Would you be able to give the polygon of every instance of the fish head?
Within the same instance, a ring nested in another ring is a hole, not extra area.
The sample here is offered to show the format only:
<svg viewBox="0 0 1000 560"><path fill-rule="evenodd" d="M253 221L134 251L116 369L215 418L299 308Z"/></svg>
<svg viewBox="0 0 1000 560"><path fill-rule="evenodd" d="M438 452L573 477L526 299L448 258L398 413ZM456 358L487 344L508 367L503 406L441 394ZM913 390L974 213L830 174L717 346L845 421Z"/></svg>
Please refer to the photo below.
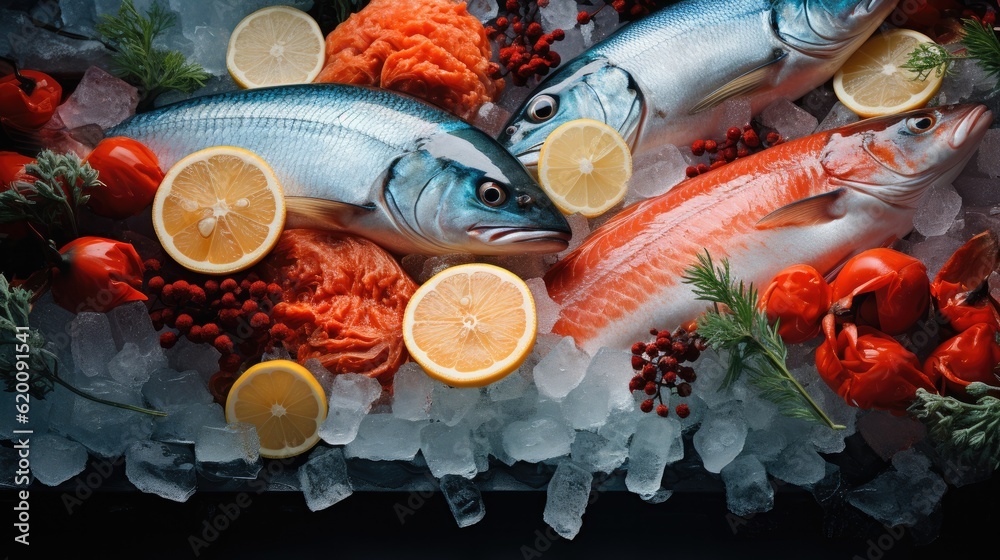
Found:
<svg viewBox="0 0 1000 560"><path fill-rule="evenodd" d="M841 60L846 58L869 37L897 5L898 0L775 0L772 4L771 18L774 31L787 46L815 58Z"/></svg>
<svg viewBox="0 0 1000 560"><path fill-rule="evenodd" d="M542 81L531 96L515 111L498 137L499 142L528 167L536 166L542 144L551 132L560 125L572 120L586 118L602 122L617 130L630 144L634 144L644 105L642 92L628 71L611 64L603 58L584 55L572 60Z"/></svg>
<svg viewBox="0 0 1000 560"><path fill-rule="evenodd" d="M876 197L892 207L913 210L929 187L935 184L947 184L954 180L977 149L993 121L992 112L983 104L961 104L920 109L889 116L868 119L837 129L829 138L821 160L823 167L835 182Z"/></svg>
<svg viewBox="0 0 1000 560"><path fill-rule="evenodd" d="M572 233L566 219L520 162L488 135L477 129L465 126L432 134L420 143L420 147L396 160L386 180L384 190L386 206L396 222L395 226L406 234L428 254L471 253L481 255L559 252L567 248Z"/></svg>

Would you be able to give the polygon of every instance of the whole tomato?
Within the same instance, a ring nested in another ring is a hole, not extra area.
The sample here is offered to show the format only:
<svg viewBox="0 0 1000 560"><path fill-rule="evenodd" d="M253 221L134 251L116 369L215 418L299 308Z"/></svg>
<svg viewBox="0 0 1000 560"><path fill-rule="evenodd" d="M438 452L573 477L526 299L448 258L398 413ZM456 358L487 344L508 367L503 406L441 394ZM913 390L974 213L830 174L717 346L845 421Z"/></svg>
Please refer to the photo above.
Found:
<svg viewBox="0 0 1000 560"><path fill-rule="evenodd" d="M938 393L939 376L935 371L922 372L918 358L893 338L873 328L847 323L836 335L834 315L829 315L823 320L824 342L817 348L816 357L817 370L826 383L850 405L863 409L886 410L901 416L913 401L917 389L922 388L930 392Z"/></svg>
<svg viewBox="0 0 1000 560"><path fill-rule="evenodd" d="M991 323L980 323L969 327L955 336L939 345L925 361L924 370L928 376L939 376L943 378L946 392L955 396L964 397L966 387L969 383L978 381L994 386L1000 386L1000 377L998 369L1000 365L1000 345L998 327Z"/></svg>
<svg viewBox="0 0 1000 560"><path fill-rule="evenodd" d="M75 239L59 249L61 261L53 271L51 286L53 298L58 305L74 313L85 311L106 312L125 302L146 300L147 296L141 292L144 269L143 262L131 244L99 237L87 236Z"/></svg>
<svg viewBox="0 0 1000 560"><path fill-rule="evenodd" d="M110 137L100 141L94 149L85 159L98 173L98 178L106 187L90 189L87 205L95 214L114 219L123 219L137 214L152 203L157 189L164 176L159 164L157 156L144 144L127 137Z"/></svg>
<svg viewBox="0 0 1000 560"><path fill-rule="evenodd" d="M954 252L935 277L930 287L937 309L955 331L960 332L979 323L989 323L1000 328L1000 315L992 300L984 291L984 283L1000 263L1000 244L995 233L988 230L973 237Z"/></svg>
<svg viewBox="0 0 1000 560"><path fill-rule="evenodd" d="M4 126L27 131L39 129L50 120L61 101L62 89L59 83L43 72L32 70L16 71L12 74L0 78L0 123Z"/></svg>
<svg viewBox="0 0 1000 560"><path fill-rule="evenodd" d="M33 182L35 177L24 172L24 165L34 162L34 159L15 152L5 151L0 151L0 192L10 189L15 181ZM0 239L21 239L28 235L29 231L28 226L23 222L0 223Z"/></svg>
<svg viewBox="0 0 1000 560"><path fill-rule="evenodd" d="M795 344L810 340L819 334L823 317L828 313L832 302L832 291L822 274L810 265L800 264L788 267L779 272L771 281L761 297L760 306L764 309L771 324L778 320L778 333L786 343Z"/></svg>
<svg viewBox="0 0 1000 560"><path fill-rule="evenodd" d="M905 332L926 315L930 301L929 282L925 265L916 258L888 248L876 248L861 252L847 261L831 285L833 293L834 309L839 316L852 311L855 324L874 327L889 335L901 334Z"/></svg>

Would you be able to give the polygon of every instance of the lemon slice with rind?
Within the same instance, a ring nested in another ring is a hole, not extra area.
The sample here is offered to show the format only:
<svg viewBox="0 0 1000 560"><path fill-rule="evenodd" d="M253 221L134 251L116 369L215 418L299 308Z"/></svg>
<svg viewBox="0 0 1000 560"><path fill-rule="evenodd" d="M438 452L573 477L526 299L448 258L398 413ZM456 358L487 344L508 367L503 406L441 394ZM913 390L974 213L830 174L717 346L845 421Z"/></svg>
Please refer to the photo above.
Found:
<svg viewBox="0 0 1000 560"><path fill-rule="evenodd" d="M309 14L289 6L271 6L255 11L242 20L231 33L227 53L227 70L240 87L251 88L312 82L319 75L325 61L325 40L317 23Z"/></svg>

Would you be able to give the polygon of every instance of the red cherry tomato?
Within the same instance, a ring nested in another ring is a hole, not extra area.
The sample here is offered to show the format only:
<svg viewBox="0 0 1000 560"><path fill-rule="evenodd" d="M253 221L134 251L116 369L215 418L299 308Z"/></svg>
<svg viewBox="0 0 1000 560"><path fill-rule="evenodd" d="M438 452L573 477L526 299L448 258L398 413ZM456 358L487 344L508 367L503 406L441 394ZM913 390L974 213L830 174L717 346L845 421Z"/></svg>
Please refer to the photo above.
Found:
<svg viewBox="0 0 1000 560"><path fill-rule="evenodd" d="M22 70L0 78L0 125L28 131L40 128L48 122L61 102L62 89L59 83L43 72L32 70Z"/></svg>
<svg viewBox="0 0 1000 560"><path fill-rule="evenodd" d="M889 248L877 248L865 251L848 260L832 283L834 306L838 315L842 315L848 310L853 312L855 324L874 327L889 335L901 334L905 332L926 315L930 301L929 280L925 265L915 258Z"/></svg>
<svg viewBox="0 0 1000 560"><path fill-rule="evenodd" d="M62 263L54 269L51 287L53 298L58 305L74 313L85 311L106 312L123 303L131 301L143 301L148 298L141 291L144 269L143 262L131 244L98 237L86 236L75 239L58 250L62 256Z"/></svg>
<svg viewBox="0 0 1000 560"><path fill-rule="evenodd" d="M930 392L938 393L937 387L940 377L936 372L922 372L918 358L893 338L870 327L845 324L839 333L835 335L835 320L832 314L823 319L825 341L817 348L816 357L817 370L826 383L849 404L858 408L886 410L902 416L913 400L917 389L922 388Z"/></svg>
<svg viewBox="0 0 1000 560"><path fill-rule="evenodd" d="M37 178L24 172L24 165L34 163L34 159L15 152L0 151L0 192L7 191L15 181L32 182ZM28 235L29 230L25 222L12 222L0 224L0 239L21 239Z"/></svg>
<svg viewBox="0 0 1000 560"><path fill-rule="evenodd" d="M957 333L979 323L988 323L1000 328L1000 315L992 300L983 293L983 285L990 275L1000 264L1000 244L995 233L988 230L973 237L957 250L952 255L940 270L931 284L930 289L938 310Z"/></svg>
<svg viewBox="0 0 1000 560"><path fill-rule="evenodd" d="M761 307L764 308L771 324L778 320L778 333L786 343L794 344L805 342L814 338L819 334L823 317L829 312L832 300L832 291L822 274L810 265L799 264L785 268L772 279L761 297Z"/></svg>
<svg viewBox="0 0 1000 560"><path fill-rule="evenodd" d="M143 144L128 137L113 137L103 139L85 159L98 173L98 179L106 186L88 190L90 198L87 204L95 214L114 219L122 219L135 215L151 204L164 174L159 165L157 156Z"/></svg>
<svg viewBox="0 0 1000 560"><path fill-rule="evenodd" d="M981 323L971 326L955 336L939 345L925 361L924 370L928 376L941 376L945 383L946 392L957 397L965 397L965 387L970 383L978 381L994 386L1000 386L1000 376L997 368L1000 364L1000 347L998 327L991 323Z"/></svg>

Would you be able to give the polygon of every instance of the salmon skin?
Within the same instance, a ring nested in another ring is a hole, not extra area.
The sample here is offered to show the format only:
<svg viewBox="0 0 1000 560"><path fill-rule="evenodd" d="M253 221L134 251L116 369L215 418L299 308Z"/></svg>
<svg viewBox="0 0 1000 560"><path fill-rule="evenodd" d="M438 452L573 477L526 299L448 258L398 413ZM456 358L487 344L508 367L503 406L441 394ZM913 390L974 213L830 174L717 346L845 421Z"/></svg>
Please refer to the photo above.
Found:
<svg viewBox="0 0 1000 560"><path fill-rule="evenodd" d="M673 329L698 317L706 308L706 302L696 300L690 285L681 282L686 269L697 263L697 255L707 250L716 262L729 259L734 276L761 287L785 266L806 262L828 276L850 257L866 249L891 243L911 232L915 207L930 186L950 183L974 153L994 117L984 105L956 105L908 112L895 116L870 119L786 142L687 180L662 195L631 205L597 229L577 248L554 265L544 277L549 295L561 308L553 333L573 337L580 347L592 354L601 347L626 348L647 335L650 328Z"/></svg>

